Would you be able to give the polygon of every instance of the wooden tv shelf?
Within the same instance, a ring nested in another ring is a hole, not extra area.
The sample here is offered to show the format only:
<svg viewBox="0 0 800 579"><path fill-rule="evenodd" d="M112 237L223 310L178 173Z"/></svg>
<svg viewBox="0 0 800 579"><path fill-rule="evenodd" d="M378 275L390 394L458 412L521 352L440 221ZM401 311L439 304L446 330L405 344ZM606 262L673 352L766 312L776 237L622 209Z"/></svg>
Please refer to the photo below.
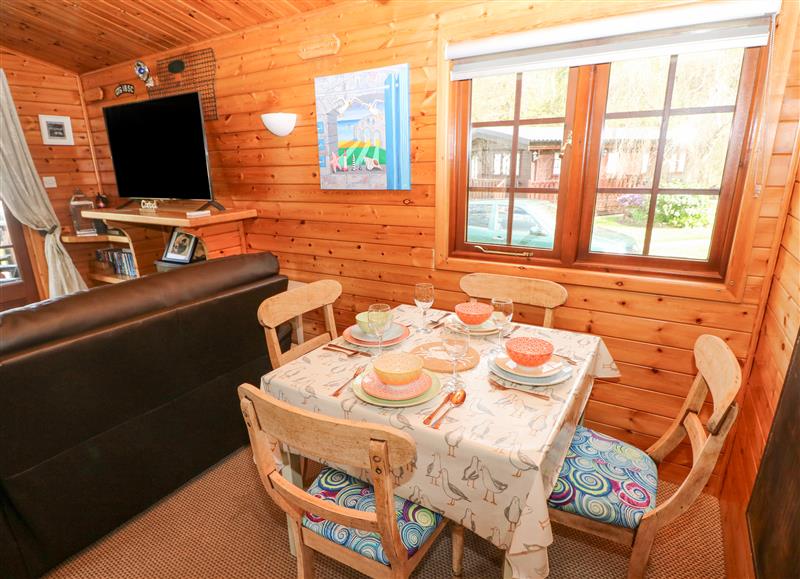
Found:
<svg viewBox="0 0 800 579"><path fill-rule="evenodd" d="M212 209L211 215L191 218L186 216L186 210L163 209L155 211L145 211L138 208L128 209L99 209L85 210L81 212L84 217L92 219L99 219L121 223L165 226L170 227L193 228L240 221L256 217L257 213L255 209L234 209L218 212Z"/></svg>
<svg viewBox="0 0 800 579"><path fill-rule="evenodd" d="M109 243L126 244L132 252L135 266L139 276L156 273L155 260L161 260L174 227L198 238L198 246L204 250L206 259L214 259L247 252L243 221L257 217L256 209L234 209L223 211L211 210L211 215L190 218L185 214L196 207L173 205L154 211L144 211L138 208L112 209L88 209L81 212L85 218L102 220L111 228L122 230L123 235L107 235L85 236L70 235L62 236L63 242L72 244ZM91 267L85 275L92 281L102 283L117 283L134 278Z"/></svg>

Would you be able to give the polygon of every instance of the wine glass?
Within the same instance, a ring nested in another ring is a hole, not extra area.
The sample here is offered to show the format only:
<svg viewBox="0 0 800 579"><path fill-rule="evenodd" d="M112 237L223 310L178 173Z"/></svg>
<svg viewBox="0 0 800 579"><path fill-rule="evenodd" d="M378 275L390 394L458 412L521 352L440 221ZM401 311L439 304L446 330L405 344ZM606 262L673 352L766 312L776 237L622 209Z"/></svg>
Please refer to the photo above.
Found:
<svg viewBox="0 0 800 579"><path fill-rule="evenodd" d="M373 334L377 335L379 340L378 356L382 353L383 339L384 334L392 326L392 314L390 305L381 303L370 305L368 309L368 324Z"/></svg>
<svg viewBox="0 0 800 579"><path fill-rule="evenodd" d="M426 327L425 319L427 310L433 305L434 299L434 288L433 284L427 283L417 283L415 286L414 300L416 305L421 311L421 322L418 331L424 333L428 333L432 330Z"/></svg>
<svg viewBox="0 0 800 579"><path fill-rule="evenodd" d="M452 320L445 324L441 334L443 345L449 357L452 364L452 373L451 378L444 383L444 392L453 392L463 385L457 374L457 369L458 361L467 356L469 349L469 329L458 321Z"/></svg>
<svg viewBox="0 0 800 579"><path fill-rule="evenodd" d="M513 316L513 300L506 298L492 298L491 303L493 310L491 320L498 332L497 344L494 348L490 350L490 354L498 355L503 353L503 336Z"/></svg>

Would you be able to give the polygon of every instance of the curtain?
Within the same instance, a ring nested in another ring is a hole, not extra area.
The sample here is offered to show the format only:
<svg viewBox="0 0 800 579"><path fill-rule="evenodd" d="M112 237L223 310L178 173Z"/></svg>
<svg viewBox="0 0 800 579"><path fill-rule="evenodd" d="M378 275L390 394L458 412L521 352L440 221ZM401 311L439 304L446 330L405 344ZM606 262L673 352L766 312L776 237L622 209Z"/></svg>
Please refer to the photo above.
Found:
<svg viewBox="0 0 800 579"><path fill-rule="evenodd" d="M44 235L44 248L48 271L49 294L52 298L87 289L74 264L60 240L61 230L60 225L34 165L15 107L4 70L0 68L0 199L18 221Z"/></svg>

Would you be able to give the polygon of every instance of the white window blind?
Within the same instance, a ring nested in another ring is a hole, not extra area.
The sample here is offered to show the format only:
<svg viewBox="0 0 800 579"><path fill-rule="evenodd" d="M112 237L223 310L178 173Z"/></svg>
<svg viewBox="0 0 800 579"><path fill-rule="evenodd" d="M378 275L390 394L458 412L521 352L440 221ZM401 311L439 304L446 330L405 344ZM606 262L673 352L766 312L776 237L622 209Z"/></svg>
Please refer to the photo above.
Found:
<svg viewBox="0 0 800 579"><path fill-rule="evenodd" d="M577 66L663 55L715 50L726 48L761 46L768 44L772 18L780 9L780 0L742 0L687 5L648 12L587 21L447 45L445 57L453 62L451 80L461 80L484 76L549 68Z"/></svg>

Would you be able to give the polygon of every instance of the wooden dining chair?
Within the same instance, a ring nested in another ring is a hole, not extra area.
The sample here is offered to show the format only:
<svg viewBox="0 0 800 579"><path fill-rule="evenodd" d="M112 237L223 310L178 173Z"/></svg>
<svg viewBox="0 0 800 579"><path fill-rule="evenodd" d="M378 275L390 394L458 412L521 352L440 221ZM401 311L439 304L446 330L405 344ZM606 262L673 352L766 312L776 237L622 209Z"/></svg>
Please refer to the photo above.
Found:
<svg viewBox="0 0 800 579"><path fill-rule="evenodd" d="M705 486L714 468L725 440L736 418L738 409L734 401L741 385L741 371L736 357L721 338L711 335L701 335L695 343L694 355L698 373L678 415L664 434L646 451L579 425L549 501L551 520L632 547L628 573L629 579L638 579L644 575L656 532L685 512L697 498ZM691 446L693 462L690 472L675 493L663 503L656 506L658 477L656 463L660 463L687 435ZM699 415L709 390L713 400L713 412L704 427Z"/></svg>
<svg viewBox="0 0 800 579"><path fill-rule="evenodd" d="M260 305L257 312L258 320L264 328L269 357L273 370L338 337L332 305L342 293L342 285L334 280L321 280L288 290L266 299ZM323 310L326 332L290 348L287 352L282 352L277 332L278 326L305 313L319 308Z"/></svg>
<svg viewBox="0 0 800 579"><path fill-rule="evenodd" d="M506 297L514 302L544 308L545 312L543 326L549 328L553 328L553 319L554 309L564 304L568 295L566 289L558 283L532 278L483 273L472 273L462 277L460 281L460 287L472 300L479 299L490 299L496 297Z"/></svg>
<svg viewBox="0 0 800 579"><path fill-rule="evenodd" d="M323 553L373 578L408 578L448 522L440 514L394 495L394 480L401 484L411 477L413 469L408 467L416 461L416 444L409 435L392 427L332 418L300 409L268 395L248 383L239 386L240 403L261 481L270 497L288 515L296 549L299 579L314 578L313 551ZM294 451L370 472L371 485L334 468L325 467L307 489L297 487L283 477L277 469L272 455L274 441L287 446ZM453 575L460 575L463 561L463 527L453 524Z"/></svg>

